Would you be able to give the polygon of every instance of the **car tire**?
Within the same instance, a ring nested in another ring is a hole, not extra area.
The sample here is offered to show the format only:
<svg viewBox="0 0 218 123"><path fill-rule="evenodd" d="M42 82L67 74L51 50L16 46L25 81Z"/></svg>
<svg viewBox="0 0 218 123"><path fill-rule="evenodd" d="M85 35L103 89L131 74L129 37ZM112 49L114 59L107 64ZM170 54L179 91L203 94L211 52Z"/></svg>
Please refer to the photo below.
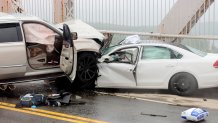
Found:
<svg viewBox="0 0 218 123"><path fill-rule="evenodd" d="M87 52L83 52L78 54L77 64L77 68L76 77L74 83L74 87L76 87L78 89L94 89L95 87L95 82L98 76L98 72L97 59L97 55L95 53Z"/></svg>
<svg viewBox="0 0 218 123"><path fill-rule="evenodd" d="M174 94L182 96L188 96L194 93L198 88L198 86L196 78L192 75L188 73L178 73L176 74L171 78L169 83L169 87L168 87L170 91Z"/></svg>

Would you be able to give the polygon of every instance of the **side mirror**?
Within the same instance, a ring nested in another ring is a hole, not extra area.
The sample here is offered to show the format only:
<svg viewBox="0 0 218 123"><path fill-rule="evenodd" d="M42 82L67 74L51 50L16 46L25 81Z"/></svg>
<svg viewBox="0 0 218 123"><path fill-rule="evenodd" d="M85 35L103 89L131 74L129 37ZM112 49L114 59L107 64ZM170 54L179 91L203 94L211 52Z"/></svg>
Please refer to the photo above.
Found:
<svg viewBox="0 0 218 123"><path fill-rule="evenodd" d="M107 58L105 59L104 60L105 63L109 63L111 61Z"/></svg>
<svg viewBox="0 0 218 123"><path fill-rule="evenodd" d="M68 25L66 24L64 24L63 27L63 39L71 45L69 46L73 46L73 43L72 39L73 39Z"/></svg>
<svg viewBox="0 0 218 123"><path fill-rule="evenodd" d="M77 40L78 38L77 32L72 32L71 35L72 33L73 40Z"/></svg>

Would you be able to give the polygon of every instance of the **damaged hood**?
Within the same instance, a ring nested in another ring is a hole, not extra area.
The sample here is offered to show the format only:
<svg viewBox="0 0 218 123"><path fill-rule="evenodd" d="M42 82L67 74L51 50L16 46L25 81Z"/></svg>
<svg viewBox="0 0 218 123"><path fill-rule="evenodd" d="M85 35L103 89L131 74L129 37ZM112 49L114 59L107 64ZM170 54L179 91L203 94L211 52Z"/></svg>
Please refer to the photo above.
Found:
<svg viewBox="0 0 218 123"><path fill-rule="evenodd" d="M100 40L101 42L104 38L104 35L102 34L97 30L91 26L87 24L80 20L70 20L62 23L58 23L60 24L55 25L56 27L61 29L63 28L63 24L67 24L69 27L72 33L73 32L77 32L78 36L78 38L92 38L90 39L96 38Z"/></svg>

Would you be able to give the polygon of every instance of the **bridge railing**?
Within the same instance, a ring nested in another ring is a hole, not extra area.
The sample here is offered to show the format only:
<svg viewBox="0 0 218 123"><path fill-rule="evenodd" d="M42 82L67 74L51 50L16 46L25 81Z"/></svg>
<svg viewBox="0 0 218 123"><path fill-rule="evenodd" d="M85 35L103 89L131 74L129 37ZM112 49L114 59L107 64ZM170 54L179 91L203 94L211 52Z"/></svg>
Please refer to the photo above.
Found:
<svg viewBox="0 0 218 123"><path fill-rule="evenodd" d="M143 40L154 40L168 42L177 42L193 47L202 51L213 53L218 53L218 36L200 36L182 35L162 34L160 33L151 33L137 32L115 31L101 30L99 31L106 35L110 35L111 41L111 45L117 45L117 44L128 36L132 35L136 35L140 36L140 39Z"/></svg>
<svg viewBox="0 0 218 123"><path fill-rule="evenodd" d="M38 16L43 19L52 23L57 23L61 22L70 17L76 19L80 19L100 30L114 30L118 31L141 32L148 32L159 33L163 32L159 27L164 18L178 1L178 0L0 0L0 11L6 11L13 7L3 7L6 3L11 3L11 1L16 1L22 10L26 13L32 15ZM204 0L207 1L199 10L204 12L196 12L197 14L196 16L192 15L193 17L187 25L192 25L190 26L186 26L187 31L184 32L189 32L189 35L218 35L218 16L216 13L218 10L218 1L212 0ZM183 13L187 12L193 8L190 7L188 8L184 8L178 9L178 13ZM176 17L182 16L182 14L178 14ZM195 20L197 23L192 27ZM187 0L191 2L197 0ZM203 13L205 15L200 16ZM18 10L15 8L16 12ZM163 27L166 29L167 27Z"/></svg>
<svg viewBox="0 0 218 123"><path fill-rule="evenodd" d="M144 39L148 39L152 38L157 39L168 41L176 39L189 44L200 49L207 51L215 52L217 45L217 37L214 35L218 35L218 15L215 13L218 12L218 1L208 0L213 1L212 5L208 8L206 13L202 16L200 18L191 31L187 38L182 35L178 35L162 34L157 33L158 31L158 26L163 19L177 1L178 0L0 0L0 11L6 11L12 8L10 6L2 8L3 2L5 6L12 1L16 1L21 8L14 8L17 13L19 9L28 14L38 16L43 19L52 23L57 23L62 21L69 17L82 20L93 26L99 30L107 30L104 32L109 32L113 34L113 43L120 40L131 34L138 34ZM184 8L179 12L185 12L185 9L191 9L189 8ZM191 37L195 35L203 35L201 36L197 36L197 40L196 37Z"/></svg>

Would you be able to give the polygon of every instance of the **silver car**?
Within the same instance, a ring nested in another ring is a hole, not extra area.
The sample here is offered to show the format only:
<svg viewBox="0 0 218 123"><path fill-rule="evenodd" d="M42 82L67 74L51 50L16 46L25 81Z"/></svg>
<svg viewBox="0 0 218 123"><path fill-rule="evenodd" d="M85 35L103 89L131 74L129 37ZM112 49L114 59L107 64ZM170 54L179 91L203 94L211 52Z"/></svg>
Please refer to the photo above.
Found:
<svg viewBox="0 0 218 123"><path fill-rule="evenodd" d="M78 45L80 43L89 43L94 40L80 37L77 40L77 33L72 33L72 26L71 30L67 24L61 24L63 28L59 29L60 25L58 26L54 26L36 17L31 16L17 15L11 15L4 13L0 13L0 54L1 58L0 63L0 89L4 91L7 87L11 88L14 83L25 82L36 80L52 80L64 76L68 76L72 80L77 80L76 85L82 86L89 85L94 82L94 81L97 76L97 55L100 45L89 50L85 49L84 45ZM80 64L77 65L77 55L78 53L81 57L78 58ZM76 44L78 48L74 48Z"/></svg>

